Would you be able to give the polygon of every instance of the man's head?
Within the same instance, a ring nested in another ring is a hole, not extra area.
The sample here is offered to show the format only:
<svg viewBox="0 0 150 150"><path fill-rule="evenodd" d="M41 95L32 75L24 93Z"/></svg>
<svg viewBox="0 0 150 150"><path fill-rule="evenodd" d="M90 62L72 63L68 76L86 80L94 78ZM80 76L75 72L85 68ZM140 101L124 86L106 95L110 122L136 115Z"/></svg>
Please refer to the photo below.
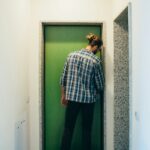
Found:
<svg viewBox="0 0 150 150"><path fill-rule="evenodd" d="M103 44L102 40L96 35L95 35L92 33L91 33L85 37L89 40L89 44L91 47L92 52L95 54L99 51L100 51Z"/></svg>

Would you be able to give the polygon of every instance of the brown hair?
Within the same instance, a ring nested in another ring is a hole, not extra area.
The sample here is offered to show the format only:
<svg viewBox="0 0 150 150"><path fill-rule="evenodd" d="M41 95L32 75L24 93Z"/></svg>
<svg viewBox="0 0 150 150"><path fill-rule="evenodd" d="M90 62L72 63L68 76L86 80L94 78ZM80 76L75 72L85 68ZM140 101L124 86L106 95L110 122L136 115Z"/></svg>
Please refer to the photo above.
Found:
<svg viewBox="0 0 150 150"><path fill-rule="evenodd" d="M85 37L88 39L89 43L89 45L93 46L98 45L96 46L101 47L103 44L102 40L96 35L92 33L90 33Z"/></svg>

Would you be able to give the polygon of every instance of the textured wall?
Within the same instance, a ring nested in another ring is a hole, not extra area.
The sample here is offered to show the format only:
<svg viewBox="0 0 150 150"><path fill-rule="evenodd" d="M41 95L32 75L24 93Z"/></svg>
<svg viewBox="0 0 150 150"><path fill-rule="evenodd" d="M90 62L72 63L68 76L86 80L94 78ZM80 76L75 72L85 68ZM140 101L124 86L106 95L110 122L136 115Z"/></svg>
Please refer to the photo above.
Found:
<svg viewBox="0 0 150 150"><path fill-rule="evenodd" d="M129 148L129 72L128 53L128 8L127 8L115 19L114 24L114 149L117 150L128 150Z"/></svg>

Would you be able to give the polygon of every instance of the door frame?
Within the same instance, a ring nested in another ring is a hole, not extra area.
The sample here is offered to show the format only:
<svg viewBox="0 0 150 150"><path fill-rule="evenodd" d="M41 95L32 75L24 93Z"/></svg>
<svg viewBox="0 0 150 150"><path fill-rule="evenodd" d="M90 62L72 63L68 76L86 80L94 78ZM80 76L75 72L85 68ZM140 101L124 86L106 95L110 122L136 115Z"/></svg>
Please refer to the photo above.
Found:
<svg viewBox="0 0 150 150"><path fill-rule="evenodd" d="M39 60L39 116L40 140L40 150L44 150L44 66L45 60L44 56L45 52L44 41L44 27L48 25L57 25L59 26L64 25L68 26L72 25L76 26L77 25L84 26L88 25L89 26L100 26L102 30L101 29L102 35L102 39L105 46L106 40L106 32L105 23L103 22L56 22L42 21L44 22L40 22L40 43ZM103 144L104 150L106 149L106 99L105 93L107 93L104 90L104 95L103 112ZM105 72L105 49L103 46L102 54L103 58L104 72Z"/></svg>

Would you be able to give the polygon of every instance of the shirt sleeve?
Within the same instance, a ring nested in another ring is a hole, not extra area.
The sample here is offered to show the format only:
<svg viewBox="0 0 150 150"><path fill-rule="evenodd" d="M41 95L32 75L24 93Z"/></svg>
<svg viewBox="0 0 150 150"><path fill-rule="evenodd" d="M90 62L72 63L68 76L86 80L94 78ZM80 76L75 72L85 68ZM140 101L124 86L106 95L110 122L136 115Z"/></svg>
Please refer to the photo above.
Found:
<svg viewBox="0 0 150 150"><path fill-rule="evenodd" d="M67 79L68 65L68 58L65 63L64 67L60 80L60 85L64 87L66 86Z"/></svg>
<svg viewBox="0 0 150 150"><path fill-rule="evenodd" d="M98 91L102 91L104 88L104 76L102 67L101 63L97 63L95 66L95 80L96 88Z"/></svg>

